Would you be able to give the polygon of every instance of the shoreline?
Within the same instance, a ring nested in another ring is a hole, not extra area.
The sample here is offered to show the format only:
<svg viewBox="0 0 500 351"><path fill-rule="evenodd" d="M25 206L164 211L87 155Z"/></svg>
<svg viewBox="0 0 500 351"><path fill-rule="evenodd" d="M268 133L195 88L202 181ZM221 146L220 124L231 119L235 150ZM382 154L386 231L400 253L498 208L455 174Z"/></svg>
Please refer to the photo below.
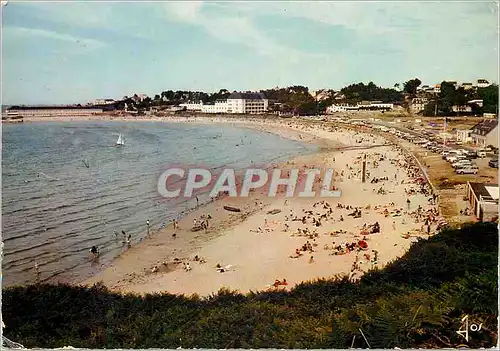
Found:
<svg viewBox="0 0 500 351"><path fill-rule="evenodd" d="M90 285L101 281L113 291L143 293L167 291L176 294L195 294L208 295L217 291L223 286L244 292L267 289L275 279L287 278L289 288L303 281L342 274L348 274L351 264L359 266L354 275L370 269L367 257L375 252L365 253L365 265L362 269L359 262L363 263L357 254L354 263L352 255L329 256L309 259L315 263L303 265L304 259L298 267L292 268L298 260L291 260L285 253L293 254L293 247L300 246L296 239L290 239L288 228L283 229L284 222L291 230L296 224L286 220L285 210L273 217L265 213L270 209L286 207L296 213L314 207L313 203L324 199L313 199L307 200L291 198L286 202L281 199L271 199L264 196L261 191L245 199L230 199L227 204L242 208L242 212L236 215L223 210L224 198L188 213L179 223L181 228L189 228L192 221L204 213L210 213L213 219L211 226L217 227L215 231L194 235L187 231L179 231L175 240L170 236L173 232L171 225L152 237L144 240L118 257L103 271L77 285ZM217 118L192 118L168 118L161 121L184 122L217 122L238 124L242 126L252 124L253 129L265 129L269 132L270 123L281 129L270 132L299 134L301 141L331 145L312 155L302 155L283 163L281 168L297 163L327 166L329 159L339 157L349 166L350 160L359 163L358 150L339 151L339 145L352 145L352 134L359 137L360 133L342 128L332 128L328 131L296 120L289 121L261 120L259 124L254 121ZM384 251L384 255L375 264L383 265L404 254L412 241L410 237L420 237L422 233L414 234L418 226L405 223L398 223L398 230L394 220L390 232L398 233L406 229L414 233L403 238L384 236L380 243L374 243L377 253ZM347 188L349 197L344 195L339 202L348 201L349 205L362 208L374 223L377 216L371 213L370 206L359 202L359 191L368 191L369 185L356 182L352 180ZM361 239L360 235L353 232L338 234L338 230L330 232L329 236L349 241ZM315 242L315 251L327 251L328 245L318 232L313 236L308 237ZM397 206L390 206L394 201L381 205L387 207L398 207L401 212L405 206L399 193ZM340 227L352 229L360 225L346 219ZM396 155L394 146L379 146L386 154ZM386 139L372 135L367 147L373 146L374 141L385 143ZM339 227L338 219L328 218L330 227ZM369 150L370 157L381 157L375 147ZM217 264L230 270L222 274L215 268ZM427 198L419 198L417 202L423 207L427 204ZM332 135L337 135L337 148L332 147ZM189 271L182 270L182 264L190 264ZM207 263L200 264L193 256L203 259ZM312 233L314 229L310 224L304 226ZM203 287L197 286L196 281L204 281ZM258 227L262 231L255 236ZM328 268L333 263L336 269ZM338 182L346 181L337 177ZM374 199L375 204L382 202ZM345 142L339 144L339 138ZM171 253L165 252L166 247Z"/></svg>
<svg viewBox="0 0 500 351"><path fill-rule="evenodd" d="M104 269L90 277L72 285L84 285L93 284L103 280L107 285L112 284L115 289L132 280L136 283L144 280L144 276L151 275L146 268L158 267L158 272L168 273L177 270L178 263L171 260L164 264L155 257L161 256L160 250L152 249L166 246L170 247L172 256L185 256L191 254L202 247L206 243L223 236L225 231L235 227L245 221L248 217L268 209L272 201L264 195L263 191L256 191L249 194L248 198L231 198L225 197L199 205L183 214L178 223L180 230L176 230L176 238L171 240L171 222L164 230L160 229L154 234L146 237L140 242L122 253L109 263ZM162 119L161 122L168 123L177 123L212 124L216 123L227 124L240 128L246 128L276 135L282 138L318 145L319 149L315 152L295 156L274 166L283 167L311 157L317 157L344 145L337 142L315 136L305 132L291 129L279 130L277 124L271 131L260 123L250 122L246 120L239 119L234 123L220 119L208 121L195 118L188 121L175 119ZM193 233L188 229L194 218L209 212L213 217L209 231L203 234ZM224 205L242 208L242 213L236 214L222 210ZM138 262L142 272L142 276L135 273L136 267L130 267L128 261ZM122 265L128 267L119 271L118 273L116 267ZM147 258L140 252L144 250L148 250ZM268 169L272 168L274 164L269 164Z"/></svg>

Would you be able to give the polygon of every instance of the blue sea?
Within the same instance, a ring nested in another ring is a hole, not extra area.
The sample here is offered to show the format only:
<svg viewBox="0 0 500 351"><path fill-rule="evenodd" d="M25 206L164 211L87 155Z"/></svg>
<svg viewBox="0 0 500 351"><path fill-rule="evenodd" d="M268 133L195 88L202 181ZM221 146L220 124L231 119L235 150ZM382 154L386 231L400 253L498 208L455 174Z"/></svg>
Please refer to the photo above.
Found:
<svg viewBox="0 0 500 351"><path fill-rule="evenodd" d="M131 233L134 245L146 235L146 220L150 220L152 231L196 206L196 201L181 199L161 201L157 190L158 177L169 164L199 165L214 169L226 166L240 169L250 166L252 161L256 164L267 164L286 160L296 155L314 152L316 147L266 133L225 125L196 125L154 122L53 122L2 125L2 238L4 245L2 276L4 286L35 282L35 261L40 266L41 281L60 282L79 282L90 273L88 251L92 245L98 245L101 253L100 263L109 263L123 251L123 244L115 239L114 231ZM119 134L123 135L126 146L115 147Z"/></svg>

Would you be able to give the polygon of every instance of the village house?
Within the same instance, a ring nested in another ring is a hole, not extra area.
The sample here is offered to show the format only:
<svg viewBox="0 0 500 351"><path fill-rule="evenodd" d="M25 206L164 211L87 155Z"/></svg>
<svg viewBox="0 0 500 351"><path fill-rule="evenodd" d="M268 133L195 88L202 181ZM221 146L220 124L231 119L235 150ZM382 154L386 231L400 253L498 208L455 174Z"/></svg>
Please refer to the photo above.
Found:
<svg viewBox="0 0 500 351"><path fill-rule="evenodd" d="M473 211L473 215L480 221L489 221L498 216L499 192L498 184L490 184L467 182L466 193L466 197L469 201Z"/></svg>
<svg viewBox="0 0 500 351"><path fill-rule="evenodd" d="M456 132L456 141L461 144L468 143L472 142L472 138L471 136L472 130L470 129L457 129Z"/></svg>
<svg viewBox="0 0 500 351"><path fill-rule="evenodd" d="M472 112L472 107L468 105L453 105L452 107L452 111L455 113L468 113Z"/></svg>
<svg viewBox="0 0 500 351"><path fill-rule="evenodd" d="M461 86L464 90L469 90L474 88L473 84L468 82L464 83L462 83Z"/></svg>
<svg viewBox="0 0 500 351"><path fill-rule="evenodd" d="M413 114L417 114L423 111L428 102L428 99L426 98L413 98L410 105L410 109Z"/></svg>
<svg viewBox="0 0 500 351"><path fill-rule="evenodd" d="M485 79L478 79L477 82L477 86L480 88L484 88L489 86L491 84Z"/></svg>
<svg viewBox="0 0 500 351"><path fill-rule="evenodd" d="M471 137L474 145L481 147L492 146L498 149L498 120L484 120L478 123L471 128Z"/></svg>
<svg viewBox="0 0 500 351"><path fill-rule="evenodd" d="M483 100L481 99L474 99L476 100L472 100L468 101L468 104L471 105L477 105L479 107L483 107Z"/></svg>

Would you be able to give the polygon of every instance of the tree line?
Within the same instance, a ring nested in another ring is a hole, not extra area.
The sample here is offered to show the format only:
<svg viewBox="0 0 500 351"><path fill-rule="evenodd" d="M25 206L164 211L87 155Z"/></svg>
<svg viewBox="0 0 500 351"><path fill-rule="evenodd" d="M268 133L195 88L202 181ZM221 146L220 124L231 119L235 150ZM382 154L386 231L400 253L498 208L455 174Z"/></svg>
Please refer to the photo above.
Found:
<svg viewBox="0 0 500 351"><path fill-rule="evenodd" d="M473 113L498 113L498 85L492 85L488 87L466 90L462 87L456 87L451 83L445 81L441 82L441 92L437 95L417 91L422 82L417 78L413 78L401 84L396 83L393 88L386 88L378 86L372 82L366 84L362 82L346 86L339 91L325 90L321 91L321 98L316 98L311 95L308 87L299 85L279 88L260 90L270 102L269 107L270 112L297 115L317 115L324 114L329 106L338 103L356 104L365 101L379 101L385 103L393 103L401 105L409 109L412 99L416 97L427 97L429 102L422 113L427 116L452 114L452 106L457 105L466 105L468 101L482 99L484 106L471 105ZM228 89L221 89L217 92L209 93L198 91L178 91L168 90L142 100L136 95L130 97L126 96L113 107L124 110L126 102L128 109L146 110L152 107L162 108L170 106L174 106L184 103L199 103L208 104L227 99L231 93Z"/></svg>
<svg viewBox="0 0 500 351"><path fill-rule="evenodd" d="M436 115L443 116L453 114L453 106L471 106L471 114L478 115L485 113L491 113L498 114L498 109L499 87L495 84L485 87L467 90L462 87L457 88L454 84L444 81L441 84L440 92L437 97L430 101L425 108L423 112L423 116L432 116ZM477 103L468 103L473 100L483 100L482 106Z"/></svg>

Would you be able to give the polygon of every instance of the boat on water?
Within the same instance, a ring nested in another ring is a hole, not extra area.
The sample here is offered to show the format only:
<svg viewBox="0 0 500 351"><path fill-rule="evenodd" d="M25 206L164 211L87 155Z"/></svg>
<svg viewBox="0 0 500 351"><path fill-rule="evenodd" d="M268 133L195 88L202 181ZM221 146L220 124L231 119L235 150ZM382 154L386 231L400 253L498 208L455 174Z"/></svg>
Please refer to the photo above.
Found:
<svg viewBox="0 0 500 351"><path fill-rule="evenodd" d="M119 134L118 141L117 139L116 145L119 146L123 146L125 145L124 140L122 134Z"/></svg>

